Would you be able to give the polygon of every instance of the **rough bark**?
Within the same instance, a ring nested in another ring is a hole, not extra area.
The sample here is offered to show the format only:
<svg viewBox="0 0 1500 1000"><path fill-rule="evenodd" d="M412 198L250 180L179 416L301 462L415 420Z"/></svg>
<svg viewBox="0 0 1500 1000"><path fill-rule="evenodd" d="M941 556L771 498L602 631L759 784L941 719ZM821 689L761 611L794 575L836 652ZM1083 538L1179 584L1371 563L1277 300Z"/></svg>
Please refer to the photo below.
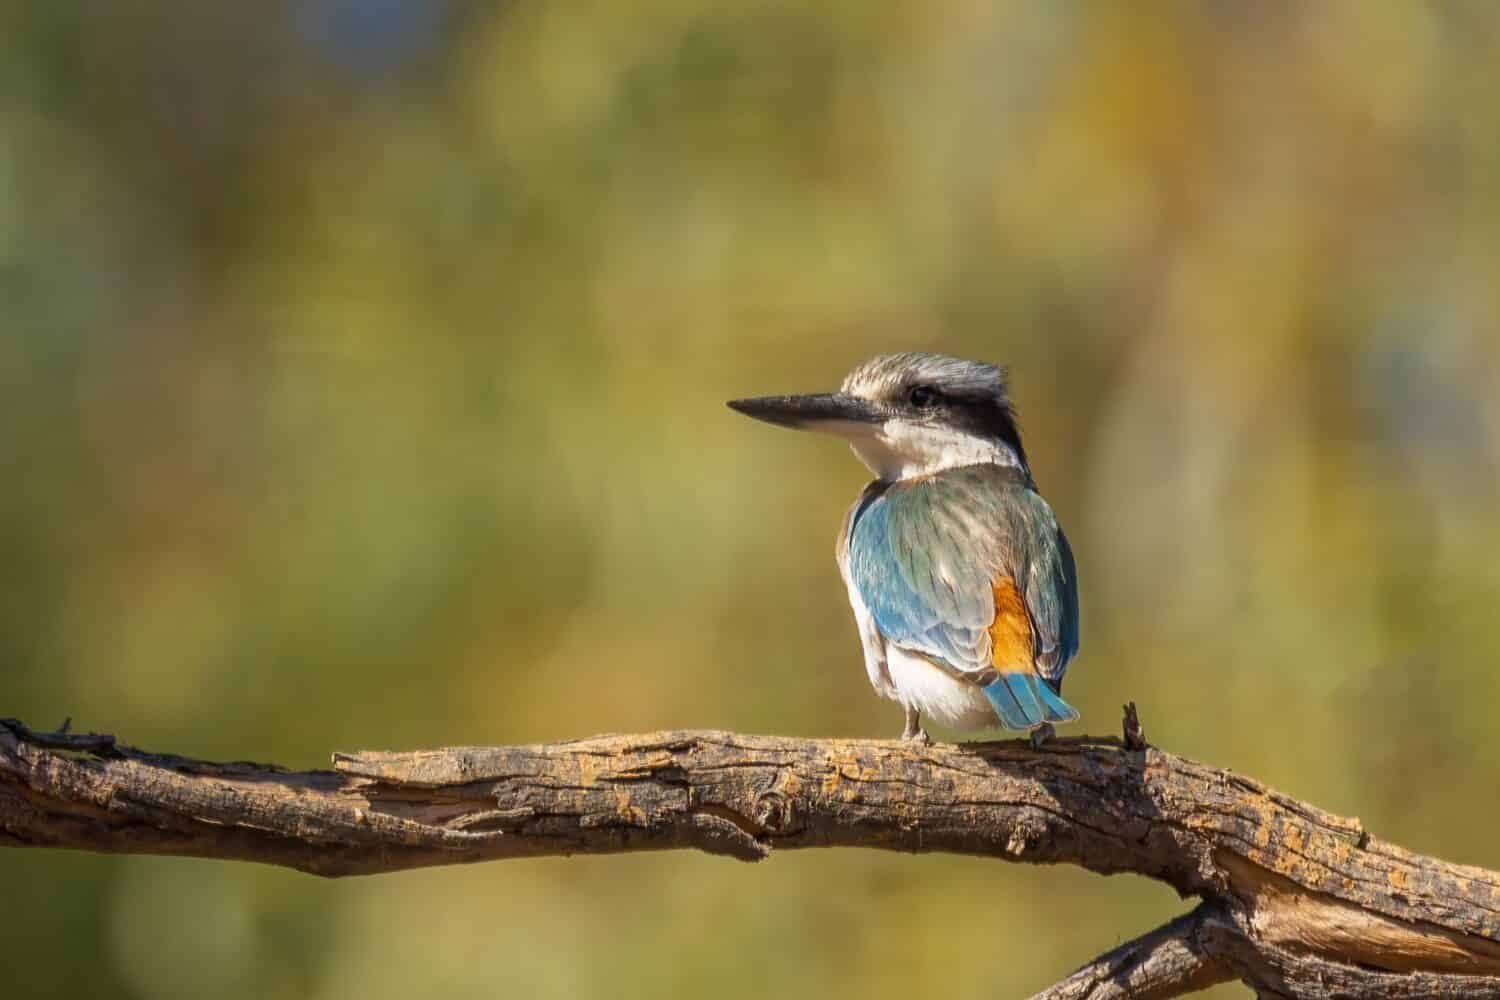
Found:
<svg viewBox="0 0 1500 1000"><path fill-rule="evenodd" d="M703 731L601 737L547 745L334 755L334 771L296 772L254 763L213 763L133 750L96 735L41 734L11 721L0 725L0 844L250 860L336 877L516 857L687 848L756 861L779 849L849 846L961 853L1029 863L1071 863L1105 874L1132 872L1160 880L1203 902L1191 913L1094 961L1040 998L1170 997L1228 979L1241 979L1266 998L1500 997L1500 874L1423 857L1369 835L1356 819L1334 816L1243 777L1146 746L1138 724L1127 727L1127 739L1056 740L1038 749L1024 741L929 746L887 741L785 739Z"/></svg>

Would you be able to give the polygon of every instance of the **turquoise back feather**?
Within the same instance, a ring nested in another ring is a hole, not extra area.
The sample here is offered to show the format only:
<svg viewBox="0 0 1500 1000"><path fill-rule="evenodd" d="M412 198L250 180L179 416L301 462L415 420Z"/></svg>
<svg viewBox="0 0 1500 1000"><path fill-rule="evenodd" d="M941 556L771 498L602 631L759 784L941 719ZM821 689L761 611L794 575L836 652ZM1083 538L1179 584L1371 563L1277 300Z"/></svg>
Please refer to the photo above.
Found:
<svg viewBox="0 0 1500 1000"><path fill-rule="evenodd" d="M909 483L872 483L850 520L847 539L849 575L885 640L928 657L959 673L978 675L992 668L989 630L995 616L994 581L1008 576L1024 598L1033 631L1035 667L1055 693L1078 646L1077 580L1072 554L1049 506L1019 469L987 464L950 469ZM1072 710L1059 700L1028 692L1046 717Z"/></svg>

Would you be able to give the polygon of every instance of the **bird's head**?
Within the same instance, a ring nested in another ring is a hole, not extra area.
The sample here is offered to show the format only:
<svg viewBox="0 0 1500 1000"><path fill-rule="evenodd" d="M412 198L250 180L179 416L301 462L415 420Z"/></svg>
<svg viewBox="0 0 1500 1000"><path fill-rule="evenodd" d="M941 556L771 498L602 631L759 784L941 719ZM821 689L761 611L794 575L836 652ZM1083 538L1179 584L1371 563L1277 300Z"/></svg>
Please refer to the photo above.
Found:
<svg viewBox="0 0 1500 1000"><path fill-rule="evenodd" d="M895 481L926 475L947 468L988 462L1018 468L1029 480L1029 471L1002 367L930 353L903 353L877 356L857 367L844 380L838 393L761 397L729 401L728 405L740 413L780 426L831 433L847 439L858 457L882 480Z"/></svg>

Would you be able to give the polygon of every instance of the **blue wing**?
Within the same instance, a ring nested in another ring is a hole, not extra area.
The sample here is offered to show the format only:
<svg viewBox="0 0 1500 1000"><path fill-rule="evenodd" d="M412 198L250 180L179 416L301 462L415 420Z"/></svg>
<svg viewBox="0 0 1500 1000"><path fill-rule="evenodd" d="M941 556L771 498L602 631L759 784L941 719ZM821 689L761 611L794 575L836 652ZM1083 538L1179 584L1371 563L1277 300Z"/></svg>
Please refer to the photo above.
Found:
<svg viewBox="0 0 1500 1000"><path fill-rule="evenodd" d="M913 486L899 483L872 497L851 519L848 550L849 574L882 636L901 647L921 653L960 673L977 673L989 667L991 645L988 630L994 618L994 606L985 565L992 560L979 558L978 546L966 545L949 511L943 511L943 525L929 519L943 506L941 493L925 488L926 482Z"/></svg>
<svg viewBox="0 0 1500 1000"><path fill-rule="evenodd" d="M1079 612L1076 568L1071 548L1060 526L1050 517L1050 528L1044 525L1033 549L1033 558L1026 589L1026 603L1034 628L1036 668L1059 693L1062 679L1069 662L1076 656L1079 646Z"/></svg>

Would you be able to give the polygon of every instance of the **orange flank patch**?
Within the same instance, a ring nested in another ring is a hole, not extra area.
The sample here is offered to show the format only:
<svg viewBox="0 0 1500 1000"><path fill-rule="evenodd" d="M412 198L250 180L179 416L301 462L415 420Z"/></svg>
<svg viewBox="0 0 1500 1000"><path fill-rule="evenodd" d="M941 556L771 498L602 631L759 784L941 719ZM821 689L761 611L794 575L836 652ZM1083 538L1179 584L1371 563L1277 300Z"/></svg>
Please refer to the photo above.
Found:
<svg viewBox="0 0 1500 1000"><path fill-rule="evenodd" d="M992 665L999 670L1033 669L1033 637L1028 613L1024 601L1013 580L1005 575L994 580L992 585L996 614L989 630L992 642Z"/></svg>

